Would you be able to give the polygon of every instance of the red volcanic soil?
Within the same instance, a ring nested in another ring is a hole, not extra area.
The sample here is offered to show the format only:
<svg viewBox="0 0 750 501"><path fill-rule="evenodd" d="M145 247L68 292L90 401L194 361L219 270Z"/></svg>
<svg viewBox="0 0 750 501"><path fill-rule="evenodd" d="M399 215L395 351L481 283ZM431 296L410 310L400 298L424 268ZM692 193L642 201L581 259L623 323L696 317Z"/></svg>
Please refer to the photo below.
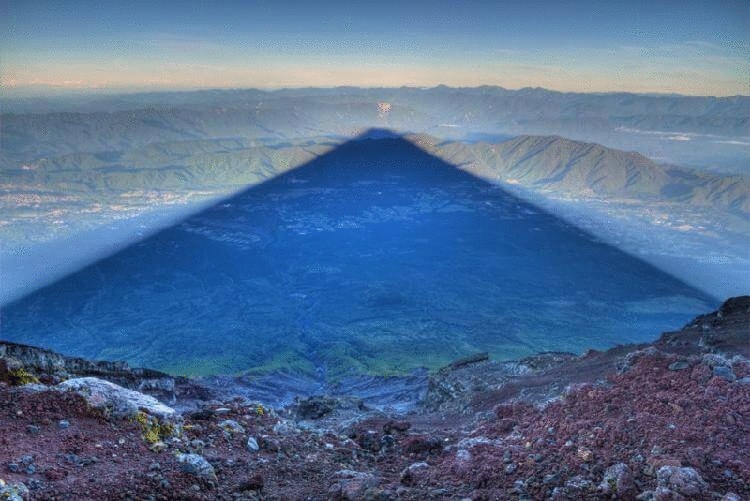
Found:
<svg viewBox="0 0 750 501"><path fill-rule="evenodd" d="M738 384L713 375L707 363L697 362L682 370L669 370L669 366L677 361L675 356L643 355L626 373L610 377L606 386L582 385L541 410L528 404L500 404L495 408L496 419L487 421L473 431L472 436L481 438L474 447L466 447L467 454L456 451L443 457L432 471L429 482L435 484L463 484L471 489L473 498L505 498L524 490L536 500L550 496L555 487L564 486L557 491L571 497L587 494L595 497L603 495L598 487L604 477L605 469L619 463L626 465L631 477L623 496L632 496L655 487L654 479L658 468L667 465L695 468L710 486L709 491L750 495L750 384ZM591 482L593 489L565 489L565 484L574 478ZM746 374L749 366L743 361L735 370ZM517 480L524 481L523 489L514 489Z"/></svg>
<svg viewBox="0 0 750 501"><path fill-rule="evenodd" d="M750 297L697 320L681 331L667 334L652 346L626 347L573 359L561 358L555 365L512 379L512 391L501 391L505 384L464 395L466 406L436 405L398 416L370 410L335 412L336 399L312 397L291 409L275 411L241 400L204 402L198 410L184 414L173 428L159 428L155 436L138 416L118 417L96 408L81 395L56 388L52 383L19 386L18 359L0 364L0 408L0 479L0 499L201 499L636 499L750 499L750 364L745 356L750 338ZM553 398L540 400L539 386L552 380L566 387ZM496 366L482 360L476 367L456 369L482 374ZM586 367L598 367L584 383ZM460 371L449 376L459 380Z"/></svg>

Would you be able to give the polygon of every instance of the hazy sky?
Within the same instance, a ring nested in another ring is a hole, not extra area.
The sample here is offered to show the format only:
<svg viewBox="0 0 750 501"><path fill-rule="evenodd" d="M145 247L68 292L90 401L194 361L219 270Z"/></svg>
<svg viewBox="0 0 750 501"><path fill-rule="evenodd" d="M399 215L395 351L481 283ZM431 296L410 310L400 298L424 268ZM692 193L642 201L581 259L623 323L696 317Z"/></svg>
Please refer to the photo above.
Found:
<svg viewBox="0 0 750 501"><path fill-rule="evenodd" d="M623 91L721 95L750 94L750 0L648 0L566 1L562 0L482 1L313 1L166 1L0 0L0 75L5 91L49 93L77 89L141 90L227 87L376 86L474 86L487 84L513 88L537 86L566 91Z"/></svg>

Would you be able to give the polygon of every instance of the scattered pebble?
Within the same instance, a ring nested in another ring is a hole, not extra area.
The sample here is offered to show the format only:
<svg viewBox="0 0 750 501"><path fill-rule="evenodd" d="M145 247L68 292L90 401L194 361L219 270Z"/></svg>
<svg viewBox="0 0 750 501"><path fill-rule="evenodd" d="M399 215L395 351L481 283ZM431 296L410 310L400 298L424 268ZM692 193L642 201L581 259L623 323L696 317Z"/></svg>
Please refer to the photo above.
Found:
<svg viewBox="0 0 750 501"><path fill-rule="evenodd" d="M736 377L731 368L723 366L718 366L713 368L713 375L721 378L727 381L732 382L736 381Z"/></svg>
<svg viewBox="0 0 750 501"><path fill-rule="evenodd" d="M197 454L178 454L176 457L178 462L182 465L181 469L187 473L202 479L216 482L217 479L214 467L203 457Z"/></svg>
<svg viewBox="0 0 750 501"><path fill-rule="evenodd" d="M248 437L247 440L246 444L247 448L250 452L256 452L260 450L260 447L257 441L254 437Z"/></svg>
<svg viewBox="0 0 750 501"><path fill-rule="evenodd" d="M578 447L577 452L577 456L582 460L585 462L589 462L593 461L594 457L593 451L585 447Z"/></svg>
<svg viewBox="0 0 750 501"><path fill-rule="evenodd" d="M244 427L234 420L224 420L217 425L227 433L234 434L241 434L245 432Z"/></svg>
<svg viewBox="0 0 750 501"><path fill-rule="evenodd" d="M690 363L684 360L679 360L672 363L668 366L668 369L672 371L677 371L686 369L690 367Z"/></svg>

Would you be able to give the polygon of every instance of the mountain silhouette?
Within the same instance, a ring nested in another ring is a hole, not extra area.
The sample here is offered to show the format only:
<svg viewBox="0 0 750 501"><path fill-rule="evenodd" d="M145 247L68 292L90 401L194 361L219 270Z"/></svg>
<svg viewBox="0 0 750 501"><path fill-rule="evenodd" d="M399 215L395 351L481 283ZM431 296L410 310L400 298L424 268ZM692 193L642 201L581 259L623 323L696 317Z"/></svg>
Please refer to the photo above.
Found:
<svg viewBox="0 0 750 501"><path fill-rule="evenodd" d="M84 269L3 308L1 337L90 358L119 359L180 374L213 374L275 369L317 371L333 378L351 372L393 373L424 366L433 368L470 353L488 351L497 358L515 358L541 351L578 351L647 339L713 305L713 299L638 259L601 242L535 206L432 155L390 130L372 129L308 163L237 194Z"/></svg>

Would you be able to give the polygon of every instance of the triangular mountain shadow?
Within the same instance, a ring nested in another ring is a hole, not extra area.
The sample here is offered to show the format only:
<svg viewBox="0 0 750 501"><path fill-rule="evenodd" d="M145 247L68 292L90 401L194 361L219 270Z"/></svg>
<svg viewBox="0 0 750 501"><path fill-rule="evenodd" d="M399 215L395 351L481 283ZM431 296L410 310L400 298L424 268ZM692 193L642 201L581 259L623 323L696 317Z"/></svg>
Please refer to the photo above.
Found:
<svg viewBox="0 0 750 501"><path fill-rule="evenodd" d="M134 364L185 374L213 374L276 369L314 371L333 377L353 372L399 373L421 366L433 368L461 356L484 350L499 358L515 358L541 351L575 351L649 339L707 309L712 299L644 262L596 240L550 214L430 154L392 132L374 129L295 169L242 192L4 308L2 337L86 357L127 360Z"/></svg>

